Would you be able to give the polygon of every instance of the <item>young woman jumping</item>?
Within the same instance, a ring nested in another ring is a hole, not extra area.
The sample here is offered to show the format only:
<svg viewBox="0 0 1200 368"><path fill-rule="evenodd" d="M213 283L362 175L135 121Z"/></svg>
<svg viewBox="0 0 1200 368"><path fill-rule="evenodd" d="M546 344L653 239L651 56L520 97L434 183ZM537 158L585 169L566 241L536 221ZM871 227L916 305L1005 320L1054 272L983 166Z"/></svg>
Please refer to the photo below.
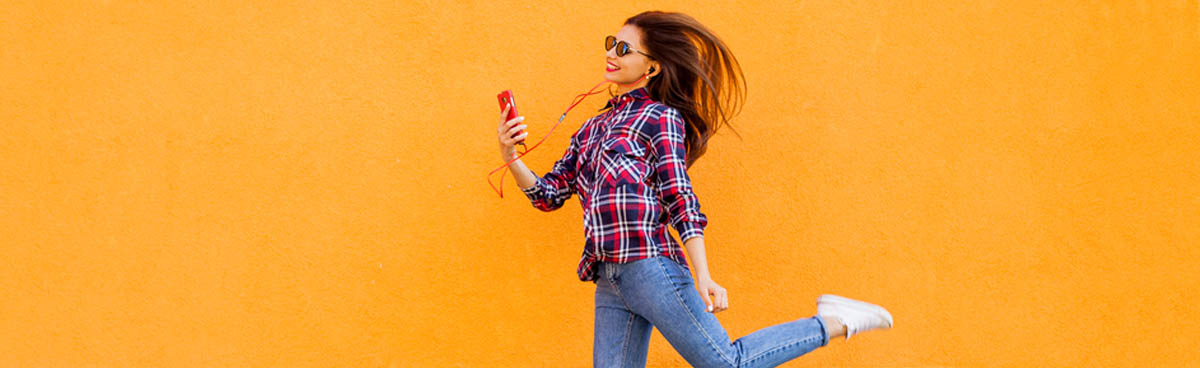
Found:
<svg viewBox="0 0 1200 368"><path fill-rule="evenodd" d="M536 208L546 212L558 209L576 193L584 211L585 245L577 272L581 280L596 283L593 358L596 367L644 367L651 331L655 326L688 363L698 367L767 367L781 364L829 343L830 339L893 326L890 312L877 305L828 294L818 297L816 316L770 326L732 342L714 314L730 307L726 290L711 279L707 264L703 234L708 221L691 186L687 170L705 152L708 139L736 113L744 97L744 78L737 62L724 43L698 21L684 14L650 11L629 18L615 35L606 37L606 79L621 87L597 116L588 119L571 137L568 150L541 179L518 159L508 165L518 185ZM522 116L506 121L507 109L501 115L498 133L501 156L506 163L516 157L515 143L526 138ZM684 247L668 233L668 223L677 230Z"/></svg>

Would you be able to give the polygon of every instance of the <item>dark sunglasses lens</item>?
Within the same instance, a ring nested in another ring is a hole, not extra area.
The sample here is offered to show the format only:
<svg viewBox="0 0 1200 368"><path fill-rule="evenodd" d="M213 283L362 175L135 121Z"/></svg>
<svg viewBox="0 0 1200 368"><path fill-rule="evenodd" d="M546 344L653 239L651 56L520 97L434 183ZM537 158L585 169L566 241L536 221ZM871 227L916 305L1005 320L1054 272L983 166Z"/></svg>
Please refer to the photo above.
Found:
<svg viewBox="0 0 1200 368"><path fill-rule="evenodd" d="M607 36L605 40L605 50L610 50L614 47L615 43L615 37L613 36Z"/></svg>
<svg viewBox="0 0 1200 368"><path fill-rule="evenodd" d="M623 41L621 41L618 45L618 56L622 56L622 57L626 55L630 52L630 48L629 44Z"/></svg>

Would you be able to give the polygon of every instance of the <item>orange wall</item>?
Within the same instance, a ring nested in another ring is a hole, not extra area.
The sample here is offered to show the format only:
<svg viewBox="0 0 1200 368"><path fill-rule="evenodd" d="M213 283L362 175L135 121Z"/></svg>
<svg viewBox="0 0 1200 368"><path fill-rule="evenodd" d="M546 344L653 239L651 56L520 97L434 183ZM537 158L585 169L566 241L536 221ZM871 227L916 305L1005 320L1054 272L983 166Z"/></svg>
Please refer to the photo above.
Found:
<svg viewBox="0 0 1200 368"><path fill-rule="evenodd" d="M0 316L0 366L590 366L593 285L575 279L583 237L578 199L548 215L532 208L508 178L503 200L485 182L485 173L498 165L496 92L512 89L536 139L545 133L573 96L602 80L602 38L642 9L685 10L723 36L743 64L750 93L744 112L734 123L742 138L724 131L690 173L710 223L706 239L713 276L731 292L731 310L717 315L733 337L814 313L816 295L835 293L885 304L895 316L895 329L840 341L793 362L789 366L1184 366L1200 362L1200 92L1200 1L1103 2L914 2L902 4L772 1L694 6L692 2L601 2L574 5L410 0L353 5L248 2L3 2L0 11ZM596 95L583 105L525 162L544 173L565 149L569 135L605 98ZM681 366L685 363L656 332L649 357L652 366Z"/></svg>

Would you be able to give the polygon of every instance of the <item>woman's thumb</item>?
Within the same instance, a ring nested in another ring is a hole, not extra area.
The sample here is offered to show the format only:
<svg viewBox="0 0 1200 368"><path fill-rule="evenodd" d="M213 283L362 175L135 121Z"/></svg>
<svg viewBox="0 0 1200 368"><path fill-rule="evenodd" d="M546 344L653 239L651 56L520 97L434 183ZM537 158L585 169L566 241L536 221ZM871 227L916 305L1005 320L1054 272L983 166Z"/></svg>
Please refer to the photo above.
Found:
<svg viewBox="0 0 1200 368"><path fill-rule="evenodd" d="M712 299L706 289L702 294L706 303L708 312L712 312L713 308Z"/></svg>

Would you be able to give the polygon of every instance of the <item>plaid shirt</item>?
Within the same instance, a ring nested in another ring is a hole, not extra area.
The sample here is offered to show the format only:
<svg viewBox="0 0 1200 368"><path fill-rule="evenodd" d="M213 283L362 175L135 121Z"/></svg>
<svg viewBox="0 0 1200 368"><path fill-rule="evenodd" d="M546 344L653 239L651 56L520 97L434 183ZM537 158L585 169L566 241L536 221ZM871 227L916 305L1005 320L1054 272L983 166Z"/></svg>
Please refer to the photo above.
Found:
<svg viewBox="0 0 1200 368"><path fill-rule="evenodd" d="M548 212L558 209L574 194L578 194L583 213L586 241L577 272L582 281L595 281L595 262L624 263L656 256L666 256L688 267L681 245L670 235L666 226L669 221L683 240L702 235L707 221L692 190L685 163L684 120L677 110L651 100L643 87L629 92L612 98L601 111L609 110L586 121L572 137L566 153L553 166L552 170L537 180L536 184L523 190L535 208Z"/></svg>

